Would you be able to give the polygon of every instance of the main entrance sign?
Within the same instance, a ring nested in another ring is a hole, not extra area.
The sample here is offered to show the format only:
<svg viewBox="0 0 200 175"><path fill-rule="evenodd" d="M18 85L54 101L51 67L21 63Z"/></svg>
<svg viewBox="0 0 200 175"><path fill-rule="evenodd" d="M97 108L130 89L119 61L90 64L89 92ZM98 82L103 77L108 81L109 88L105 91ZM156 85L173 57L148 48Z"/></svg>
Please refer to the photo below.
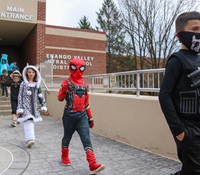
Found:
<svg viewBox="0 0 200 175"><path fill-rule="evenodd" d="M0 0L0 22L1 20L12 21L16 21L28 23L37 23L38 5L38 1L36 0Z"/></svg>
<svg viewBox="0 0 200 175"><path fill-rule="evenodd" d="M3 18L13 19L22 20L29 21L33 21L33 15L29 15L24 13L24 8L19 7L7 6L6 10L7 8L6 12L0 12L0 17Z"/></svg>

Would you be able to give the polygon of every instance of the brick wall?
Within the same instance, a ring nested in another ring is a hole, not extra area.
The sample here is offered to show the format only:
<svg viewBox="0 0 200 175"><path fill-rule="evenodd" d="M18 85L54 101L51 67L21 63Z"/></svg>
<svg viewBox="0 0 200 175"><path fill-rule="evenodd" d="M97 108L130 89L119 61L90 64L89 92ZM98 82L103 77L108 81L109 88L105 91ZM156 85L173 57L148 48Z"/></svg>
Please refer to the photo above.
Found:
<svg viewBox="0 0 200 175"><path fill-rule="evenodd" d="M106 73L106 42L103 38L105 37L105 33L94 31L80 29L54 26L49 26L45 26L48 28L47 33L50 27L52 29L51 34L46 34L45 40L45 44L46 48L45 51L47 59L51 59L53 54L54 64L54 74L59 75L68 75L69 71L67 70L67 66L70 60L70 59L78 57L82 58L86 63L87 68L86 69L85 75L98 74L102 74ZM66 31L67 32L63 32L63 30ZM94 35L94 37L90 37Z"/></svg>
<svg viewBox="0 0 200 175"><path fill-rule="evenodd" d="M89 61L86 60L86 64L87 64L86 70L84 74L86 75L101 74L106 73L106 57L105 53L95 53L89 52L89 53L78 51L58 50L60 49L46 49L46 53L55 55L54 56L55 58L56 54L57 56L61 55L62 56L68 55L72 56L69 58L74 58L74 56L81 55L81 56L94 57L94 59L92 62L91 60ZM61 67L54 69L54 74L57 75L68 75L69 73L70 72L66 69L64 67L62 71L60 68ZM65 65L67 69L68 62L69 64L70 59L66 58L62 59L62 60L66 61L67 64L54 64L55 68L57 66L61 66ZM55 59L54 57L54 61L59 60L61 59Z"/></svg>
<svg viewBox="0 0 200 175"><path fill-rule="evenodd" d="M91 50L105 51L105 41L97 40L88 39L84 38L78 38L65 36L53 35L46 35L46 42L45 44L49 46L63 47L72 48L84 49Z"/></svg>
<svg viewBox="0 0 200 175"><path fill-rule="evenodd" d="M45 59L45 25L43 24L37 24L37 38L36 43L37 41L37 46L36 51L37 49L36 58L36 64L40 63L41 61Z"/></svg>
<svg viewBox="0 0 200 175"><path fill-rule="evenodd" d="M37 27L37 46L36 50L37 50L36 60L36 64L40 63L43 59L44 61L45 55L45 29L46 13L46 2L38 2L38 14L37 18L38 22Z"/></svg>
<svg viewBox="0 0 200 175"><path fill-rule="evenodd" d="M44 21L46 21L46 2L38 2L38 13L37 20Z"/></svg>

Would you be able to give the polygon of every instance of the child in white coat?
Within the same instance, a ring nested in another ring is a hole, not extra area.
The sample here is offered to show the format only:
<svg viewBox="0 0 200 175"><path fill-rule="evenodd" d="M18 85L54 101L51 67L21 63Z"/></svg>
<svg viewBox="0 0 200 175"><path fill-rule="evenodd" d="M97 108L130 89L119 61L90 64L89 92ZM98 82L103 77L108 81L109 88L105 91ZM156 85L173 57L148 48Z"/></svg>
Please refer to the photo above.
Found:
<svg viewBox="0 0 200 175"><path fill-rule="evenodd" d="M24 81L21 83L18 98L18 103L17 112L20 116L17 121L21 123L24 123L24 130L25 138L27 145L28 149L29 148L34 144L35 138L34 126L34 122L42 121L42 119L40 113L37 106L38 104L37 100L39 100L39 101L41 105L41 111L46 112L47 110L45 99L41 91L40 85L41 81L41 77L40 73L36 67L35 66L27 65L23 70L22 76Z"/></svg>

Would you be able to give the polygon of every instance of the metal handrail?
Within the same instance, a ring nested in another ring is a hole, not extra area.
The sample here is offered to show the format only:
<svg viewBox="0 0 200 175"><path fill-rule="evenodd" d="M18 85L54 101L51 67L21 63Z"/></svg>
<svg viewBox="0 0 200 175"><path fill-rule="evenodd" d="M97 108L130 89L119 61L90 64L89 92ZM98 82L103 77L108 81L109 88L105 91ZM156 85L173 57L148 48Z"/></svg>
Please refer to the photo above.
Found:
<svg viewBox="0 0 200 175"><path fill-rule="evenodd" d="M160 88L160 82L164 74L164 68L159 68L161 69L149 69L132 71L103 74L90 75L84 76L84 78L89 85L92 92L101 91L112 92L116 92L123 91L121 92L130 91L136 92L136 95L139 96L141 91L142 92L159 92Z"/></svg>
<svg viewBox="0 0 200 175"><path fill-rule="evenodd" d="M50 90L46 84L43 78L41 78L41 80L48 94L50 91Z"/></svg>
<svg viewBox="0 0 200 175"><path fill-rule="evenodd" d="M85 81L89 84L89 87L91 92L121 93L131 92L131 94L135 92L138 97L143 91L146 95L148 91L152 94L151 92L155 93L159 92L160 88L160 83L162 78L164 74L164 68L159 68L161 69L150 69L138 70L122 72L110 73L106 74L102 74L88 75L84 76ZM57 76L55 77L53 73L53 65L48 62L49 61L45 61L39 64L41 75L43 79L42 81L47 91L52 88L52 89L59 88L64 78L62 75L62 77Z"/></svg>

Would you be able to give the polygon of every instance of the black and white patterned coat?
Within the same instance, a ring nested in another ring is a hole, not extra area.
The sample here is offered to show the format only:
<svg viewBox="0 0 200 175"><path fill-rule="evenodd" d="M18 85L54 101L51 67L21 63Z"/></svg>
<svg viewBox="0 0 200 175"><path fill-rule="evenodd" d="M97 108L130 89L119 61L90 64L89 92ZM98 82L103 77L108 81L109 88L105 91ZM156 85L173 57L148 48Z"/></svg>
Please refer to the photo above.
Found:
<svg viewBox="0 0 200 175"><path fill-rule="evenodd" d="M40 85L41 81L41 76L37 68L33 66L26 66L23 71L23 77L24 81L21 83L18 97L18 101L17 114L21 114L20 118L18 118L18 122L23 122L29 119L33 120L34 122L41 121L42 121L42 118L38 109L38 101L40 102L42 112L43 111L47 111L45 99L41 91ZM30 68L31 68L35 70L37 75L37 82L33 83L29 83L26 76L26 70Z"/></svg>

